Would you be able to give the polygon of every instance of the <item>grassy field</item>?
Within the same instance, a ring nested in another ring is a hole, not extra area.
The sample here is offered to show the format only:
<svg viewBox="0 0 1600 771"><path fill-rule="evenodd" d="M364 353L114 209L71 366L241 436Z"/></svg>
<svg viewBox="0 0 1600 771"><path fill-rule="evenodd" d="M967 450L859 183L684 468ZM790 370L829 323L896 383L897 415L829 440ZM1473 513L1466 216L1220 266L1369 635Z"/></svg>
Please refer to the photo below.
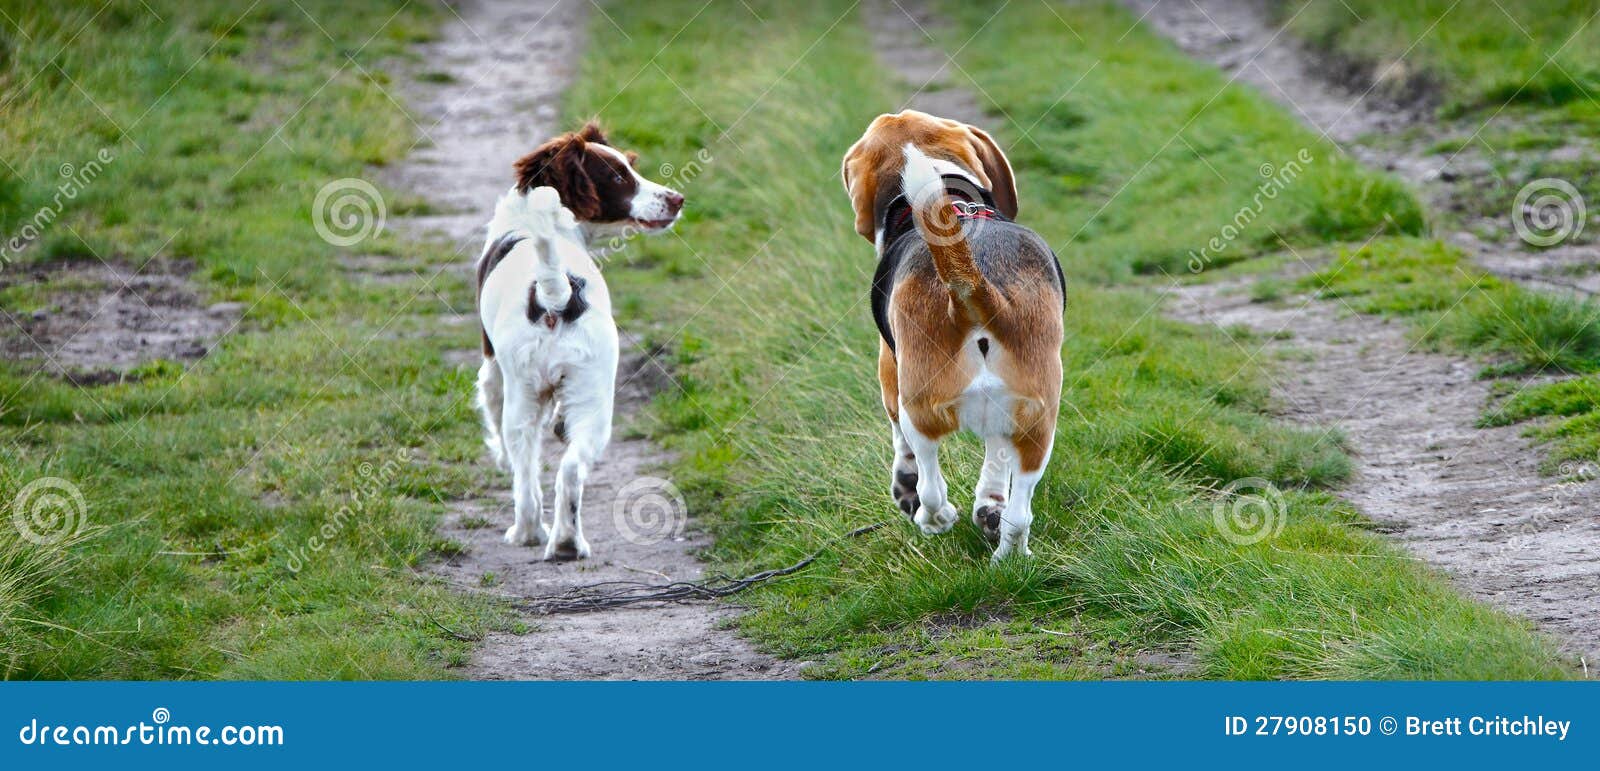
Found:
<svg viewBox="0 0 1600 771"><path fill-rule="evenodd" d="M12 234L55 194L61 162L85 163L106 147L115 158L5 274L36 264L113 262L139 268L156 255L190 262L206 299L239 301L248 308L238 330L200 362L149 365L138 382L84 390L7 366L0 369L0 501L41 477L61 477L80 487L86 503L77 537L36 545L0 528L0 672L11 678L436 678L471 649L462 638L507 619L502 610L416 580L410 569L453 547L432 534L440 498L461 495L478 483L468 462L479 456L465 375L442 363L442 353L471 343L467 332L430 321L449 308L470 308L471 296L458 281L388 285L353 283L332 267L338 251L314 235L309 214L319 187L403 156L414 140L412 126L387 95L380 63L428 37L447 14L428 4L266 0L246 10L231 3L131 1L60 7L13 1L0 6L0 233ZM454 254L386 236L368 246L429 277ZM23 282L0 299L7 314L26 314L47 302L50 289ZM406 212L407 201L390 195L389 215ZM307 547L333 529L322 551Z"/></svg>
<svg viewBox="0 0 1600 771"><path fill-rule="evenodd" d="M1139 671L1151 657L1187 661L1194 675L1212 677L1559 677L1570 673L1527 627L1466 600L1371 532L1359 515L1322 490L1349 471L1336 436L1288 429L1264 417L1267 391L1248 349L1160 317L1152 287L1187 269L1190 253L1252 200L1265 162L1281 166L1307 150L1306 172L1207 267L1290 244L1313 246L1380 232L1419 233L1421 208L1402 188L1341 158L1276 108L1137 30L1122 9L1092 2L1059 7L1013 3L991 19L992 7L948 4L955 30L942 43L963 50L961 65L982 83L1021 176L1023 219L1057 245L1069 275L1067 379L1061 427L1035 530L1037 559L990 568L982 540L967 527L931 540L900 524L839 546L804 575L756 595L744 629L784 655L819 659L816 676L1099 677ZM679 474L719 537L713 558L731 570L789 562L857 526L895 517L886 493L888 440L873 378L874 332L863 302L874 256L854 233L837 175L839 156L870 119L904 94L883 82L847 2L723 11L716 24L683 24L699 3L663 3L617 19L626 34L599 26L570 104L572 117L597 113L649 157L689 159L705 147L715 159L687 191L696 212L675 241L643 244L642 266L616 281L631 311L667 318L660 341L678 351L680 387L659 405L659 435L682 453ZM1218 490L1248 477L1282 491L1281 530L1264 542L1238 546L1217 529L1214 515L1239 503ZM970 489L981 458L973 442L957 442L948 451L952 490ZM739 54L753 36L765 41L759 59Z"/></svg>
<svg viewBox="0 0 1600 771"><path fill-rule="evenodd" d="M335 2L264 2L240 19L221 5L152 3L160 23L136 1L62 13L8 2L0 47L0 156L17 171L0 195L0 223L7 233L47 199L60 161L114 147L119 160L23 260L145 260L157 252L193 261L208 297L246 303L244 328L198 364L154 367L142 381L87 390L11 369L0 374L0 501L42 476L72 479L87 497L87 524L76 537L41 547L0 531L0 650L9 677L438 677L465 657L477 633L515 624L504 610L417 578L412 568L455 548L432 531L443 502L482 485L468 377L442 361L465 337L435 318L472 302L465 285L356 283L327 267L336 250L308 237L309 205L321 185L397 159L413 133L387 96L380 62L428 35L445 14L414 3L358 14ZM1063 419L1035 525L1035 559L990 567L982 539L966 525L937 540L900 523L839 546L805 574L749 596L744 629L775 652L819 661L814 676L1095 678L1144 674L1239 678L1558 678L1573 672L1528 626L1461 597L1327 491L1350 471L1338 436L1274 423L1253 344L1162 319L1156 292L1257 195L1268 163L1280 168L1307 154L1302 173L1200 265L1203 271L1287 245L1318 248L1383 232L1405 240L1425 233L1423 208L1399 184L1348 162L1274 106L1178 55L1109 3L980 5L947 3L954 30L942 41L981 84L1021 176L1023 220L1056 245L1070 279ZM667 1L597 17L567 117L600 116L619 141L674 166L691 208L674 236L630 245L611 281L622 323L674 351L679 385L655 405L653 433L679 452L677 475L718 542L710 557L728 571L790 562L857 526L897 518L886 493L889 443L874 384L875 333L864 302L874 255L851 229L838 158L871 118L906 95L882 76L851 3ZM372 247L429 277L455 254L386 236ZM981 454L970 440L951 443L946 464L958 503L972 487ZM1222 523L1261 513L1261 540L1229 538ZM0 298L7 312L27 312L44 294L30 288ZM306 543L340 521L326 547L301 559ZM228 131L193 116L220 115Z"/></svg>

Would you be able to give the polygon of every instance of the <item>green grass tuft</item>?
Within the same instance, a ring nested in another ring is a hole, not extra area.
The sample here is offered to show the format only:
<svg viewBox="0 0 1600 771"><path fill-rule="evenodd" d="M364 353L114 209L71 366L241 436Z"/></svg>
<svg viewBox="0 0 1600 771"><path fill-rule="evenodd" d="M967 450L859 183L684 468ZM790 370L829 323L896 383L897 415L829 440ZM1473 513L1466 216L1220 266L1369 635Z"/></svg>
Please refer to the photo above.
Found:
<svg viewBox="0 0 1600 771"><path fill-rule="evenodd" d="M1422 337L1468 351L1487 354L1497 362L1494 371L1504 374L1546 372L1590 372L1600 368L1600 304L1536 292L1499 280L1473 265L1456 249L1440 242L1415 239L1379 239L1358 248L1344 249L1322 269L1297 281L1298 288L1335 299L1360 312L1415 317Z"/></svg>

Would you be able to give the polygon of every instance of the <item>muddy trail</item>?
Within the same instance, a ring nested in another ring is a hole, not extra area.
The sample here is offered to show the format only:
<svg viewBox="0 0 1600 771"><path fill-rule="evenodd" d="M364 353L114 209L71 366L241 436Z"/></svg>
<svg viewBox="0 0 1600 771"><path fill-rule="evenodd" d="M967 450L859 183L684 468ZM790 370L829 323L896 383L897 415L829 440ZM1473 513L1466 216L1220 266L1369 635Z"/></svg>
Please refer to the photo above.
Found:
<svg viewBox="0 0 1600 771"><path fill-rule="evenodd" d="M922 0L869 0L862 3L860 10L878 59L899 79L913 90L905 101L894 110L912 109L981 126L985 116L975 92L961 83L967 80L946 53L937 46L932 33L948 25Z"/></svg>
<svg viewBox="0 0 1600 771"><path fill-rule="evenodd" d="M1168 310L1179 319L1226 328L1242 324L1268 341L1256 355L1280 358L1272 394L1286 417L1305 426L1341 432L1356 459L1356 474L1340 493L1427 561L1444 569L1462 588L1555 634L1570 651L1594 662L1600 654L1600 519L1594 515L1600 484L1540 475L1540 450L1520 435L1521 427L1477 428L1476 423L1491 394L1474 361L1418 350L1404 324L1361 315L1334 302L1299 295L1272 303L1251 302L1248 278L1175 288ZM1453 223L1467 222L1449 213L1469 187L1498 184L1484 159L1466 152L1448 157L1419 150L1450 130L1425 125L1426 113L1376 93L1371 84L1355 89L1323 79L1319 73L1349 71L1322 63L1267 19L1263 6L1250 0L1128 0L1145 21L1188 52L1280 102L1357 159L1406 178ZM1484 238L1464 227L1448 236L1490 271L1542 288L1584 292L1570 277L1572 260L1600 261L1589 245L1577 244L1535 253L1499 237ZM1479 233L1511 230L1508 215L1493 227L1472 227ZM1384 138L1404 128L1412 139L1398 144Z"/></svg>
<svg viewBox="0 0 1600 771"><path fill-rule="evenodd" d="M1245 282L1220 282L1175 288L1167 308L1179 319L1226 328L1242 325L1259 333L1265 344L1241 343L1258 358L1277 358L1272 393L1283 417L1318 431L1338 430L1353 453L1356 473L1338 492L1423 559L1444 569L1464 590L1530 620L1564 639L1567 650L1600 662L1600 521L1594 514L1600 483L1567 481L1538 473L1539 451L1520 435L1521 426L1477 428L1476 421L1489 396L1489 384L1477 378L1478 365L1470 361L1417 349L1401 324L1353 314L1333 303L1303 295L1275 303L1252 302Z"/></svg>
<svg viewBox="0 0 1600 771"><path fill-rule="evenodd" d="M186 364L203 358L217 342L238 326L244 306L236 302L204 303L202 290L189 278L194 266L187 261L156 257L137 265L121 261L103 261L88 253L81 258L10 270L0 277L0 292L20 283L47 286L43 306L29 311L0 307L0 357L21 363L37 372L84 388L140 379L142 366L158 360Z"/></svg>
<svg viewBox="0 0 1600 771"><path fill-rule="evenodd" d="M510 163L564 127L557 126L558 100L578 64L590 5L552 0L476 0L457 7L458 18L421 51L422 63L406 76L405 93L427 141L393 172L393 183L428 198L438 212L396 224L420 237L447 240L458 256L460 268L450 280L471 281L486 216L495 199L510 185ZM610 581L694 581L704 570L694 554L709 543L695 528L663 468L669 458L660 447L629 432L655 390L669 385L669 374L624 331L614 440L590 475L584 497L584 528L594 553L588 561L542 562L542 547L510 546L501 537L511 520L509 475L493 472L494 487L452 507L440 533L467 546L465 553L434 567L436 574L465 591L480 591L508 597L535 597L559 593L577 586ZM472 679L768 679L792 676L794 667L760 654L722 624L735 610L729 606L699 603L554 616L527 616L528 634L491 633L465 671ZM476 320L466 313L461 317L463 354L455 365L477 371ZM545 440L544 489L548 507L561 444L552 437Z"/></svg>

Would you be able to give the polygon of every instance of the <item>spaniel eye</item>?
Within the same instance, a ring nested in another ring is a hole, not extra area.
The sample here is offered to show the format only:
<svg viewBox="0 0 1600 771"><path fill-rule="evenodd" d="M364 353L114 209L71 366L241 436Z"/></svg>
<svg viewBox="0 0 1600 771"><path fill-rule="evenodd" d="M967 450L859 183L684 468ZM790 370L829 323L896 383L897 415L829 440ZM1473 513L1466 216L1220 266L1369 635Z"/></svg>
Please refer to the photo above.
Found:
<svg viewBox="0 0 1600 771"><path fill-rule="evenodd" d="M614 183L620 185L624 184L624 180L622 176L620 175L614 175Z"/></svg>

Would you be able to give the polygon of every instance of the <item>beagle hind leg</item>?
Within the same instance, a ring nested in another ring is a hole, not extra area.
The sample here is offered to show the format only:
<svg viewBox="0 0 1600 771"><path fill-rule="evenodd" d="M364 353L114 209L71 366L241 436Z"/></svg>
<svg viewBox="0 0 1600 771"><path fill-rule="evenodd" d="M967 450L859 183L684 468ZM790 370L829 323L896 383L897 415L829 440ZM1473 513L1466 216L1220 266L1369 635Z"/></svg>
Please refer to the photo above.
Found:
<svg viewBox="0 0 1600 771"><path fill-rule="evenodd" d="M1002 518L1007 506L1007 497L1016 456L1007 437L987 437L985 441L985 456L978 483L975 490L972 517L973 523L992 544L1000 540Z"/></svg>
<svg viewBox="0 0 1600 771"><path fill-rule="evenodd" d="M993 562L998 563L1014 551L1024 556L1033 556L1028 544L1031 525L1033 520L1032 501L1037 486L1043 475L1043 467L1030 472L1019 471L1015 476L1011 488L1012 501L1000 516L1000 529L997 548L992 557Z"/></svg>
<svg viewBox="0 0 1600 771"><path fill-rule="evenodd" d="M891 496L899 510L909 518L914 517L920 505L918 491L919 474L915 456L899 424L891 424L893 439L894 456L891 467Z"/></svg>
<svg viewBox="0 0 1600 771"><path fill-rule="evenodd" d="M999 539L992 560L997 563L1013 552L1026 556L1032 556L1028 543L1033 518L1032 500L1051 455L1054 437L1055 415L1051 414L1038 419L1013 438L1017 461L1011 484L1011 500L1001 516Z"/></svg>
<svg viewBox="0 0 1600 771"><path fill-rule="evenodd" d="M948 501L948 486L939 464L939 440L921 435L907 416L906 411L901 409L900 430L914 456L918 474L917 491L919 502L913 520L925 534L931 535L943 533L949 530L959 518L957 511Z"/></svg>
<svg viewBox="0 0 1600 771"><path fill-rule="evenodd" d="M878 371L882 396L882 403L889 418L892 434L893 456L891 460L890 491L891 499L899 510L908 518L914 517L920 503L917 493L919 477L914 455L899 424L898 366L893 352L885 341L880 340Z"/></svg>

